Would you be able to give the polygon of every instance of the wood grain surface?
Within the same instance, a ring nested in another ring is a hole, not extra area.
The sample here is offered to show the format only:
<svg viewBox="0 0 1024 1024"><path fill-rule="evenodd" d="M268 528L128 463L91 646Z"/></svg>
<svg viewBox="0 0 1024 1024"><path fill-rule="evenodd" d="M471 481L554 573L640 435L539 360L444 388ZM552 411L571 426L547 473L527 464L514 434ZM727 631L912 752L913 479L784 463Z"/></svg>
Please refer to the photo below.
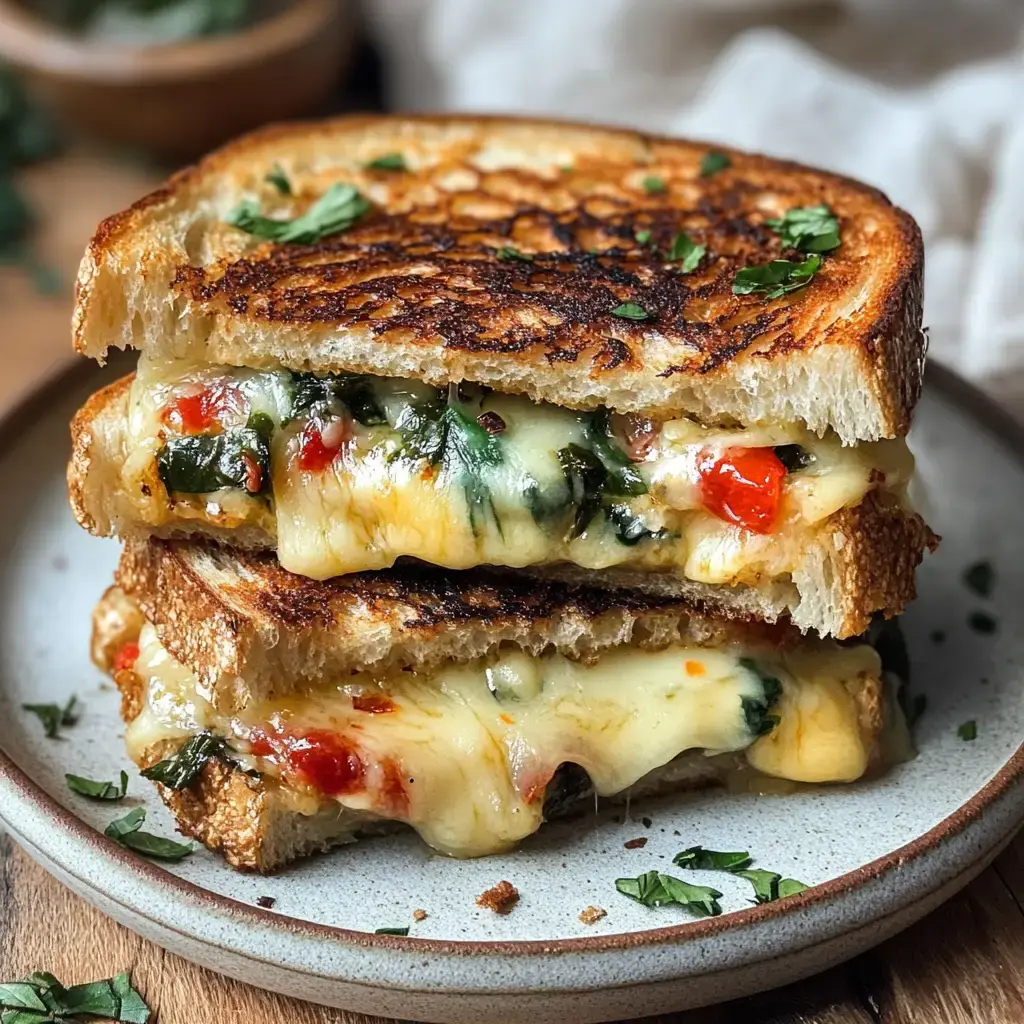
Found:
<svg viewBox="0 0 1024 1024"><path fill-rule="evenodd" d="M1024 834L967 889L913 928L849 963L798 984L714 1008L650 1020L692 1024L1024 1024ZM128 969L162 1024L358 1024L379 1020L280 997L226 979L167 953L103 916L48 876L5 837L0 834L0 981L12 980L34 970L50 970L67 984L95 980ZM16 268L0 268L0 360L0 409L70 359L68 323L71 281L84 245L99 218L129 203L157 181L153 172L93 155L75 154L29 172L25 187L43 213L37 245L39 257L60 270L68 285L63 295L49 298L36 293L28 276ZM1004 401L1024 399L1024 382L1016 389L1006 381L998 396Z"/></svg>

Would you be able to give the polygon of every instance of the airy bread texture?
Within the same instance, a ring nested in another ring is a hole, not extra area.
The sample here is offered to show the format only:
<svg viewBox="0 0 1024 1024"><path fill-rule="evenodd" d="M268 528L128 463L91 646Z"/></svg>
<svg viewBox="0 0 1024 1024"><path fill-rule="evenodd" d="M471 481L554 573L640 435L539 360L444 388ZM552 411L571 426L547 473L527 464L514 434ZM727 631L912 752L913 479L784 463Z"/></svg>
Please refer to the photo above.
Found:
<svg viewBox="0 0 1024 1024"><path fill-rule="evenodd" d="M450 573L420 566L348 575L320 583L285 572L272 555L241 552L195 541L127 541L117 573L118 588L153 623L165 648L198 677L202 691L223 713L231 714L244 705L319 684L322 677L407 667L423 670L451 661L466 662L492 653L503 645L514 645L533 655L552 649L572 658L591 658L603 650L625 644L661 649L675 642L715 643L740 638L778 645L797 641L799 634L791 628L715 617L681 599L566 585L486 572Z"/></svg>
<svg viewBox="0 0 1024 1024"><path fill-rule="evenodd" d="M100 360L110 347L132 347L235 365L417 377L437 386L462 379L574 408L607 406L620 411L749 423L804 421L818 433L831 426L847 443L905 434L920 391L925 344L921 326L923 249L916 222L874 189L836 175L728 149L729 167L707 176L700 171L707 144L648 136L628 130L510 118L364 116L264 129L220 150L99 227L80 265L74 323L75 347ZM731 292L737 270L781 258L802 260L764 222L793 208L825 203L839 217L842 245L827 255L809 286L774 300ZM230 210L247 198L276 220L297 217L336 183L354 184L374 205L350 230L309 245L270 244L225 223ZM686 275L666 255L680 230L707 250L697 267ZM276 164L286 173L293 194L283 196L265 177ZM625 302L638 304L648 317L637 322L611 312ZM405 170L372 169L372 160L398 153Z"/></svg>
<svg viewBox="0 0 1024 1024"><path fill-rule="evenodd" d="M811 629L841 638L861 634L877 611L887 616L898 615L914 596L914 572L926 548L933 548L937 540L920 518L883 493L874 490L857 506L840 510L822 524L792 577L753 586L742 584L717 586L694 582L677 575L614 569L591 571L563 564L531 570L534 575L553 577L580 585L633 588L652 594L694 602L722 614L776 621L788 617L801 630ZM72 507L80 524L97 535L139 540L151 535L167 538L195 536L213 539L243 550L275 550L275 535L252 525L230 530L194 519L175 520L155 528L139 520L137 511L122 487L120 473L126 451L128 377L94 394L72 422L73 449L68 475Z"/></svg>

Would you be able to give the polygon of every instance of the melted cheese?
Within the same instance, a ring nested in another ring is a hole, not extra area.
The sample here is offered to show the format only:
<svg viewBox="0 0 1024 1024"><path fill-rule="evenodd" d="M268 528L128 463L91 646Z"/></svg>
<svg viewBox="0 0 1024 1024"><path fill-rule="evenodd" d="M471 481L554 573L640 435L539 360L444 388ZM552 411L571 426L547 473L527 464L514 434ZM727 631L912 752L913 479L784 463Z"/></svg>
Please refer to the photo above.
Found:
<svg viewBox="0 0 1024 1024"><path fill-rule="evenodd" d="M196 691L195 679L163 650L153 628L143 628L136 671L146 680L146 705L126 733L130 755L139 762L155 742L210 729L226 737L247 765L278 778L297 810L311 813L330 797L348 808L410 823L433 849L456 856L476 856L507 849L539 828L543 818L544 791L559 765L570 762L585 768L600 796L619 793L688 749L713 753L744 750L751 765L766 773L805 782L852 781L866 770L871 739L863 734L853 693L881 670L876 653L867 646L840 648L828 642L809 643L796 652L758 656L756 671L739 647L719 650L679 646L656 652L619 648L586 665L552 654L535 658L513 650L489 661L446 667L428 674L401 672L383 679L358 674L309 694L252 705L236 718L221 718ZM345 743L361 763L362 783L349 791L320 794L284 756L243 757L256 737L268 734L285 737L332 736ZM771 713L782 716L772 733L758 737L753 731L764 717L764 673L780 679L783 695ZM750 715L750 701L760 705L760 714Z"/></svg>
<svg viewBox="0 0 1024 1024"><path fill-rule="evenodd" d="M801 427L706 428L685 419L661 424L637 469L649 493L616 498L649 533L636 543L625 543L604 511L597 513L580 537L568 536L565 521L551 522L535 516L530 495L564 494L567 485L556 453L570 444L586 445L586 430L577 412L512 396L489 393L471 412L496 412L506 425L499 437L501 461L478 469L489 500L474 508L457 473L401 455L401 439L393 425L410 402L436 396L436 391L414 382L374 378L375 394L387 413L388 425L367 427L357 424L350 446L323 472L305 472L297 466L302 422L290 422L288 373L160 363L143 353L132 393L129 449L121 480L146 523L156 526L191 517L227 528L256 524L275 536L281 565L313 579L390 566L403 555L457 570L487 563L517 567L566 561L594 571L614 566L681 573L701 583L744 583L767 586L796 572L823 522L839 509L859 503L871 487L880 486L902 498L914 464L903 440L843 447L835 436L817 437ZM206 495L167 495L156 473L155 458L170 432L160 416L174 396L228 377L249 402L236 425L242 425L249 410L267 413L276 425L271 451L272 499L252 498L238 490ZM797 443L813 455L812 466L786 476L779 524L772 534L763 536L717 518L702 507L697 459L701 451Z"/></svg>

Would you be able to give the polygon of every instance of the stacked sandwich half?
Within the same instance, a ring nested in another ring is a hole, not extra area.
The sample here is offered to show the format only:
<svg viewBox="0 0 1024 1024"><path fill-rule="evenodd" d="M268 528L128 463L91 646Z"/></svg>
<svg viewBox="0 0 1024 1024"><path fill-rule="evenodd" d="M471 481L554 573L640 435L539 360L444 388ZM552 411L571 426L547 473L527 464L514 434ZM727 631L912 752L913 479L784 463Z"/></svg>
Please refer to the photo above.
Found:
<svg viewBox="0 0 1024 1024"><path fill-rule="evenodd" d="M111 347L139 349L137 373L96 393L76 417L69 479L73 509L84 528L124 539L121 567L96 611L94 654L121 688L129 749L188 832L240 867L267 871L303 854L406 822L439 852L468 857L510 848L551 817L602 798L660 792L756 773L799 782L849 782L883 768L899 715L866 632L874 617L895 617L913 596L915 567L935 539L907 499L913 463L904 440L922 383L921 240L914 221L869 187L792 164L624 131L538 122L368 117L268 130L219 151L99 228L80 268L74 330L78 350L101 361Z"/></svg>

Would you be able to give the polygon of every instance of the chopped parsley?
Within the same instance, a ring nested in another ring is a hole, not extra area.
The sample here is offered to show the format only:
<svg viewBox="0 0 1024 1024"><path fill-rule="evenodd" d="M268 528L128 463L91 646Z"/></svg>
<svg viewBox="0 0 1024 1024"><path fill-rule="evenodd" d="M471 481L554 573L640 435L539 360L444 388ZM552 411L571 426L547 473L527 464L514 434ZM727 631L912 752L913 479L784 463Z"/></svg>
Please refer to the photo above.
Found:
<svg viewBox="0 0 1024 1024"><path fill-rule="evenodd" d="M700 173L701 177L709 177L731 166L731 158L723 152L716 150L711 150L706 153L702 159L700 167Z"/></svg>
<svg viewBox="0 0 1024 1024"><path fill-rule="evenodd" d="M970 565L963 573L963 581L966 587L979 597L989 598L993 590L995 579L995 570L989 561L983 560Z"/></svg>
<svg viewBox="0 0 1024 1024"><path fill-rule="evenodd" d="M719 851L709 850L698 845L682 851L673 858L673 864L695 870L716 870L734 872L748 868L752 862L751 856L745 851Z"/></svg>
<svg viewBox="0 0 1024 1024"><path fill-rule="evenodd" d="M45 737L50 739L59 738L59 729L74 726L78 719L76 711L77 698L73 695L63 707L54 703L44 704L23 704L22 709L36 716L43 725Z"/></svg>
<svg viewBox="0 0 1024 1024"><path fill-rule="evenodd" d="M667 192L667 187L664 179L656 175L649 175L643 179L642 186L648 194L657 194Z"/></svg>
<svg viewBox="0 0 1024 1024"><path fill-rule="evenodd" d="M372 170L395 171L407 171L408 169L404 156L400 153L389 153L376 158L365 165L367 169Z"/></svg>
<svg viewBox="0 0 1024 1024"><path fill-rule="evenodd" d="M0 984L0 1020L5 1024L49 1024L85 1016L132 1024L147 1024L152 1013L139 992L132 987L129 972L120 973L112 979L65 987L49 972L38 971L17 982Z"/></svg>
<svg viewBox="0 0 1024 1024"><path fill-rule="evenodd" d="M744 878L754 886L755 904L769 903L803 891L809 887L794 879L783 878L780 874L765 870L751 868L752 858L747 851L721 851L707 850L700 846L695 846L682 851L673 858L673 864L693 870L723 871Z"/></svg>
<svg viewBox="0 0 1024 1024"><path fill-rule="evenodd" d="M251 199L244 200L227 215L227 223L259 238L283 244L313 244L325 238L349 230L370 208L369 202L351 184L335 183L306 212L291 220L274 220L261 215L257 204Z"/></svg>
<svg viewBox="0 0 1024 1024"><path fill-rule="evenodd" d="M763 293L767 299L774 299L807 286L822 264L821 255L813 254L801 262L786 260L773 260L763 265L743 267L737 271L733 283L733 294L740 295Z"/></svg>
<svg viewBox="0 0 1024 1024"><path fill-rule="evenodd" d="M636 321L646 321L649 317L649 313L637 303L631 301L627 301L619 305L610 311L612 315L625 319Z"/></svg>
<svg viewBox="0 0 1024 1024"><path fill-rule="evenodd" d="M615 881L616 889L624 895L648 907L674 905L682 907L700 916L716 916L723 913L718 900L723 894L714 888L691 884L669 875L655 871L649 871L635 878L620 878Z"/></svg>
<svg viewBox="0 0 1024 1024"><path fill-rule="evenodd" d="M285 195L292 195L293 191L289 180L279 163L275 163L270 172L267 173L264 180L275 187L280 194Z"/></svg>
<svg viewBox="0 0 1024 1024"><path fill-rule="evenodd" d="M120 771L120 785L109 781L97 781L71 774L66 774L65 777L68 788L73 792L91 799L107 801L120 801L125 797L128 787L128 776L126 772Z"/></svg>
<svg viewBox="0 0 1024 1024"><path fill-rule="evenodd" d="M840 246L839 222L827 205L822 204L815 206L789 209L782 218L767 218L765 224L779 235L784 248L790 248L806 253L822 253L832 251Z"/></svg>
<svg viewBox="0 0 1024 1024"><path fill-rule="evenodd" d="M374 934L383 935L408 936L410 931L410 927L407 926L403 927L385 927L375 929Z"/></svg>
<svg viewBox="0 0 1024 1024"><path fill-rule="evenodd" d="M534 257L532 254L524 253L514 247L508 246L503 246L496 250L496 255L499 260L507 262L518 262L533 263Z"/></svg>
<svg viewBox="0 0 1024 1024"><path fill-rule="evenodd" d="M225 751L225 741L208 732L204 732L192 737L170 757L152 765L141 772L143 777L177 791L191 787L199 777L209 760L221 757Z"/></svg>
<svg viewBox="0 0 1024 1024"><path fill-rule="evenodd" d="M957 734L960 739L964 741L974 741L977 737L977 726L975 720L969 720L960 724L957 729Z"/></svg>
<svg viewBox="0 0 1024 1024"><path fill-rule="evenodd" d="M105 835L120 845L150 858L169 861L177 861L192 854L195 848L192 844L184 844L168 839L156 836L140 830L146 818L146 810L142 807L136 807L122 817L111 822L104 831Z"/></svg>
<svg viewBox="0 0 1024 1024"><path fill-rule="evenodd" d="M667 261L681 261L680 272L684 274L692 272L700 262L706 251L706 246L695 243L685 233L681 232L675 236L672 246L666 256Z"/></svg>
<svg viewBox="0 0 1024 1024"><path fill-rule="evenodd" d="M635 240L641 245L647 245L651 240L652 234L649 229L643 229L635 232Z"/></svg>

